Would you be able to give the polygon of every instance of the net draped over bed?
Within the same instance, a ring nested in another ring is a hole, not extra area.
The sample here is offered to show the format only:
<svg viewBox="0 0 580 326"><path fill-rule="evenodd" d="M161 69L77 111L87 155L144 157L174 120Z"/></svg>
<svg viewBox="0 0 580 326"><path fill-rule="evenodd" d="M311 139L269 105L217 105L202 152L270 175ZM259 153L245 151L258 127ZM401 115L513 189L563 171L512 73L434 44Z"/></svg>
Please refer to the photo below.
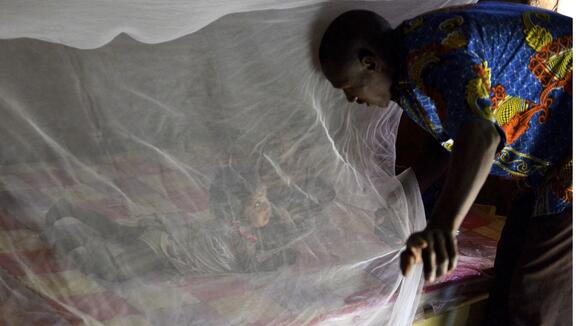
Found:
<svg viewBox="0 0 580 326"><path fill-rule="evenodd" d="M398 256L409 234L424 227L425 221L420 195L412 171L394 176L394 142L401 112L394 104L384 110L350 105L323 77L316 64L318 42L325 27L339 12L362 7L380 12L395 25L422 12L467 1L425 1L327 2L313 1L221 1L219 6L209 1L74 1L34 1L0 2L0 234L0 314L10 324L58 325L81 324L129 325L368 325L408 325L413 319L421 284L419 268L407 279L400 275ZM377 295L360 299L356 295L370 290Z"/></svg>

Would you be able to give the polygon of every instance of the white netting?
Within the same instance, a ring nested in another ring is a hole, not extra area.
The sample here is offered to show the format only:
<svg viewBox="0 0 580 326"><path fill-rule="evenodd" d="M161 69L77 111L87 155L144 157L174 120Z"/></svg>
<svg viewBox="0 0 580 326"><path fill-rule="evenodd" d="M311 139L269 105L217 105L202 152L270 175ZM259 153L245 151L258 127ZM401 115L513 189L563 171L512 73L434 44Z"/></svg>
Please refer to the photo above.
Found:
<svg viewBox="0 0 580 326"><path fill-rule="evenodd" d="M395 24L427 10L466 1L426 1L350 2L289 1L282 5L276 1L222 1L220 6L200 1L169 2L99 1L20 1L0 6L0 43L0 277L0 315L8 317L9 324L73 324L78 323L178 325L261 325L344 324L403 325L411 322L421 281L419 270L405 280L398 270L398 256L408 235L424 225L424 213L413 172L394 177L394 143L401 110L392 105L387 111L351 106L323 78L316 65L317 45L325 26L338 14L351 8L371 8ZM377 213L387 217L382 225L374 225ZM107 43L121 31L139 40L156 44L143 44L124 34Z"/></svg>

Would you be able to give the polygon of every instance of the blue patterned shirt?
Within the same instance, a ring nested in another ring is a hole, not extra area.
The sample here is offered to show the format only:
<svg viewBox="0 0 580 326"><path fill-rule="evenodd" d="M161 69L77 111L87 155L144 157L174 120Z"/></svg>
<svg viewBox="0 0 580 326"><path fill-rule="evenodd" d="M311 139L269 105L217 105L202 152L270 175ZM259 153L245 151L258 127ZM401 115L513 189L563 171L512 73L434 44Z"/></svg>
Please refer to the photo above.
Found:
<svg viewBox="0 0 580 326"><path fill-rule="evenodd" d="M394 98L410 117L450 151L463 123L477 117L489 120L496 126L502 139L491 171L492 175L523 179L536 193L534 216L556 214L571 206L572 197L572 19L555 13L523 5L487 2L479 4L445 9L425 14L402 23L395 31L400 44L400 58L406 67L400 75Z"/></svg>

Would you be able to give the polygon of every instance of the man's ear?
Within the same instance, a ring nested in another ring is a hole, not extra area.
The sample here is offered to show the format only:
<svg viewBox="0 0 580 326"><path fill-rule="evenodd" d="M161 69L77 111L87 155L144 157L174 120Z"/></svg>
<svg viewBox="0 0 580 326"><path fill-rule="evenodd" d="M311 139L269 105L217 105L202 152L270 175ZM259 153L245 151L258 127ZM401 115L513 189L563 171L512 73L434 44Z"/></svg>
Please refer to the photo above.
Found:
<svg viewBox="0 0 580 326"><path fill-rule="evenodd" d="M379 61L377 56L371 51L366 49L361 49L359 52L359 60L364 69L372 71L381 72L382 68Z"/></svg>

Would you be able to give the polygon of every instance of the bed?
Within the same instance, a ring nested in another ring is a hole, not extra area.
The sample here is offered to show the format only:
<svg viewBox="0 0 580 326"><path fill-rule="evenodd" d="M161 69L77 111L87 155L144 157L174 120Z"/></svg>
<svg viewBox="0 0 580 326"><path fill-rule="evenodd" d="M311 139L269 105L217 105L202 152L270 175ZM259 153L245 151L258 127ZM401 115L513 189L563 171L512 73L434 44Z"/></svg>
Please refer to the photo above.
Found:
<svg viewBox="0 0 580 326"><path fill-rule="evenodd" d="M313 57L313 48L329 20L344 10L355 8L375 9L396 24L403 19L437 7L469 1L435 1L351 2L298 1L285 6L259 1L224 9L199 3L137 6L129 2L112 9L107 1L63 8L57 3L11 7L2 12L0 43L0 231L0 313L9 325L71 325L86 324L125 325L353 325L404 325L429 316L455 307L483 289L493 260L493 240L483 230L494 222L472 217L472 228L461 230L460 241L465 243L458 271L443 281L421 289L421 272L417 267L408 279L400 276L397 257L410 233L424 228L425 216L413 172L394 175L394 145L401 111L393 105L388 110L354 109L322 77ZM309 234L291 245L299 252L297 262L271 272L140 277L121 283L107 282L61 258L44 238L47 211L62 198L123 225L143 225L161 219L177 227L186 222L208 222L216 219L209 211L209 185L219 167L257 154L286 185L314 177L330 181L337 197L321 213ZM389 225L378 232L374 224L377 209L389 210Z"/></svg>
<svg viewBox="0 0 580 326"><path fill-rule="evenodd" d="M447 322L451 320L461 326L461 321L466 322L468 317L473 318L466 325L482 323L483 314L493 279L493 267L497 245L505 221L505 217L497 215L493 206L475 204L470 211L465 220L458 236L458 243L460 250L458 266L454 272L432 284L428 284L423 287L421 303L414 319L418 325L438 325L438 319ZM475 310L472 314L470 317L470 309Z"/></svg>
<svg viewBox="0 0 580 326"><path fill-rule="evenodd" d="M42 237L45 213L55 201L64 197L81 206L92 209L122 224L137 224L152 218L152 214L165 216L165 221L209 219L207 193L192 188L175 169L159 164L152 164L151 160L137 154L123 154L108 158L107 162L92 166L92 170L106 176L129 197L134 198L130 206L109 196L110 190L83 180L81 174L75 174L77 180L70 178L70 173L43 163L36 168L33 164L4 166L0 169L3 185L1 194L0 272L6 283L2 288L2 314L9 325L33 324L38 325L101 323L107 325L148 324L166 325L170 321L177 324L212 325L236 322L252 325L281 324L322 324L332 320L344 323L362 318L375 306L385 306L378 300L351 302L351 295L370 289L392 290L370 274L352 267L352 260L367 256L370 260L378 248L385 253L385 244L374 236L372 224L354 222L349 216L356 213L356 207L346 210L330 207L327 213L333 216L331 223L334 227L317 229L316 236L304 239L296 246L304 248L302 261L282 272L269 275L238 274L222 276L194 275L166 278L160 277L131 281L120 284L111 284L64 262ZM253 299L269 308L249 313L243 311ZM327 246L323 242L333 243L332 250ZM375 261L393 258L387 255ZM336 232L348 228L348 233ZM324 277L329 273L333 273L333 277ZM288 295L279 295L286 290ZM313 251L318 255L307 255ZM273 278L277 284L269 283Z"/></svg>
<svg viewBox="0 0 580 326"><path fill-rule="evenodd" d="M349 265L339 257L360 257L360 252L352 244L371 253L373 247L386 245L376 238L372 225L353 222L343 210L328 208L334 222L351 231L347 234L320 231L316 237L304 240L303 247L316 252L317 242L328 241L334 244L333 251L318 256L315 262L304 261L284 272L291 274L279 280L292 279L292 273L301 278L299 282L266 286L243 274L224 276L186 276L168 279L149 279L146 285L136 282L114 286L61 261L41 235L44 213L54 201L64 196L83 206L88 207L122 223L131 224L150 219L152 213L165 215L170 219L207 219L207 193L192 190L176 170L154 163L137 154L119 155L93 167L105 175L116 173L115 184L129 196L139 199L128 206L108 196L107 190L71 179L67 173L43 164L36 168L32 164L3 166L0 170L3 182L0 222L0 273L5 283L0 294L2 314L9 325L33 324L40 325L101 323L106 325L165 324L170 320L176 324L219 325L243 316L247 325L351 323L360 322L389 305L392 288L384 284L393 280L382 267L385 260L393 259L389 255L376 259L359 271L348 268L348 272L340 273L340 269ZM481 208L472 209L459 234L460 256L457 271L433 284L424 286L415 319L417 321L451 310L486 293L490 282L495 248L502 220ZM258 300L269 308L262 313L249 315L240 310L248 300ZM280 297L276 291L288 291L290 295ZM335 274L331 279L322 275L331 272ZM332 236L341 236L340 242L333 240ZM316 266L334 266L333 270ZM300 268L309 268L311 272L305 273ZM309 319L300 319L301 313ZM354 208L347 213L357 213Z"/></svg>

